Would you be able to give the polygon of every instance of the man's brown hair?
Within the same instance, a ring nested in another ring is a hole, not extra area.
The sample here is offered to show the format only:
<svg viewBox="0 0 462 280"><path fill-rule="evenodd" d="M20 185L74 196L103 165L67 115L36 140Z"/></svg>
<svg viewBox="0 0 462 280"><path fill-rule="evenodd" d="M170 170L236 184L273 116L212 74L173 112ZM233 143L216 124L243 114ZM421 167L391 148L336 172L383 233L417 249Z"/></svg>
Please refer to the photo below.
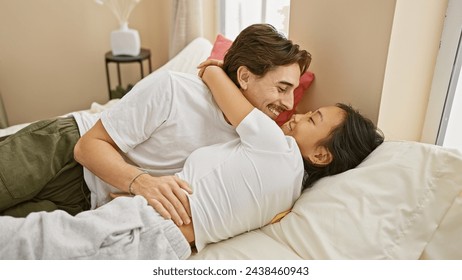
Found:
<svg viewBox="0 0 462 280"><path fill-rule="evenodd" d="M305 50L301 50L299 46L288 39L281 33L276 30L271 24L253 24L243 30L236 38L224 57L223 65L223 69L231 79L238 87L240 86L237 80L237 71L240 66L245 66L254 74L261 77L271 70L278 66L283 66L298 63L301 71L301 75L306 71L311 61L311 54Z"/></svg>

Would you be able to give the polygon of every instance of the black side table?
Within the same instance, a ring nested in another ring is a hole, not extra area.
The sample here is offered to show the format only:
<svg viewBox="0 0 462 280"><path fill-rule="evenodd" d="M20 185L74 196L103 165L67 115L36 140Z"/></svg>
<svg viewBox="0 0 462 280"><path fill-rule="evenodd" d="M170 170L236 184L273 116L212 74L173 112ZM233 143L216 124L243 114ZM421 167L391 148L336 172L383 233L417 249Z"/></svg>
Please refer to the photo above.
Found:
<svg viewBox="0 0 462 280"><path fill-rule="evenodd" d="M138 62L140 66L141 78L144 78L143 61L148 60L149 69L149 73L153 72L152 71L151 60L151 53L149 49L144 49L142 48L139 55L137 56L122 55L114 56L110 50L105 55L106 71L107 81L109 93L109 99L111 99L111 85L109 71L109 66L108 68L109 63L116 63L117 67L118 82L118 86L121 87L122 85L120 69L120 63L129 63Z"/></svg>

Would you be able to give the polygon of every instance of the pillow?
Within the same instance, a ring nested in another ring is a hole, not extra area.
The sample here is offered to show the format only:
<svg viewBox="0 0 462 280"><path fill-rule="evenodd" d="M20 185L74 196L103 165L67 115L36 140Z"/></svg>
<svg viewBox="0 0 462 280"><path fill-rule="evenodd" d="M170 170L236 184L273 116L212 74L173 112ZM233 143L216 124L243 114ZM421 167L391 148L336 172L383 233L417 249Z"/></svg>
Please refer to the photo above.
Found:
<svg viewBox="0 0 462 280"><path fill-rule="evenodd" d="M220 34L218 34L212 48L211 53L208 59L212 59L223 60L225 55L227 51L231 46L233 42L233 41L227 38Z"/></svg>
<svg viewBox="0 0 462 280"><path fill-rule="evenodd" d="M452 205L439 225L437 230L423 252L420 259L435 260L462 260L462 251L459 249L462 248L462 228L461 218L462 212L462 191Z"/></svg>
<svg viewBox="0 0 462 280"><path fill-rule="evenodd" d="M295 250L302 258L326 259L419 259L428 243L432 238L447 213L462 190L462 155L457 151L434 145L413 142L387 141L382 144L356 168L337 175L321 179L310 189L306 190L295 204L291 213L278 223L265 228L264 232ZM455 241L446 240L454 245Z"/></svg>
<svg viewBox="0 0 462 280"><path fill-rule="evenodd" d="M462 259L460 248L460 216L462 209L462 155L459 151L428 144L408 141L386 141L381 145L357 167L346 172L319 180L312 188L305 190L295 204L292 211L279 222L219 243L208 245L205 249L193 257L196 259L217 258L224 259L279 259L283 258L294 259L387 259L403 260L432 259ZM271 248L271 255L267 251L262 248ZM288 255L287 250L293 251L293 256ZM277 258L280 251L282 257Z"/></svg>
<svg viewBox="0 0 462 280"><path fill-rule="evenodd" d="M151 73L150 75L160 70L170 70L192 74L197 75L197 66L202 62L207 59L212 49L212 43L208 40L202 37L198 37L192 41L177 54L166 63L162 66Z"/></svg>
<svg viewBox="0 0 462 280"><path fill-rule="evenodd" d="M314 79L314 75L311 71L307 71L301 76L299 85L294 91L294 104L293 109L284 112L280 114L276 120L277 124L280 126L289 120L294 113L295 109L302 98L304 93L309 87ZM230 47L232 45L233 41L227 38L220 34L218 34L214 43L209 59L214 59L223 60L225 55L227 51Z"/></svg>

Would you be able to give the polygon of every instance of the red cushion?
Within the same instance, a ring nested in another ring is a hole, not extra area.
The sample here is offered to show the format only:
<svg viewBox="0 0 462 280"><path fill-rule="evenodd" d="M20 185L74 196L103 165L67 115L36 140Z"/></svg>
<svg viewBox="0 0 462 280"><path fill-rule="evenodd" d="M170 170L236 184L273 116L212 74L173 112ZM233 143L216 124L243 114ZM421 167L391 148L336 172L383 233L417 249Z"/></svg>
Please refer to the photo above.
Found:
<svg viewBox="0 0 462 280"><path fill-rule="evenodd" d="M229 39L220 34L218 34L214 43L209 59L214 59L223 60L227 50L229 49L233 42Z"/></svg>
<svg viewBox="0 0 462 280"><path fill-rule="evenodd" d="M277 124L280 126L286 122L291 118L295 111L295 109L302 98L304 93L309 87L314 79L314 73L310 72L311 71L306 71L300 78L299 86L294 90L294 106L292 110L286 111L280 114L276 120ZM223 60L226 52L232 44L233 41L227 38L220 34L218 34L214 43L209 59L214 59Z"/></svg>

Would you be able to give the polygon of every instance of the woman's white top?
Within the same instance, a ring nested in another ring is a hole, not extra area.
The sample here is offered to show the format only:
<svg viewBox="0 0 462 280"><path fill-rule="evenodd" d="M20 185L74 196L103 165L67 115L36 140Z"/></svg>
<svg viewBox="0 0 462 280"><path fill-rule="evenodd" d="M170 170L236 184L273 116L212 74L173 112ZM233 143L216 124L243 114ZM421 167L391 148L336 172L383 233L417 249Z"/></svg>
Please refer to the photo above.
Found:
<svg viewBox="0 0 462 280"><path fill-rule="evenodd" d="M202 250L206 244L220 241L263 226L268 223L279 213L290 209L295 201L300 196L304 170L302 157L294 138L285 135L275 122L259 110L255 109L238 125L237 130L240 138L221 144L217 144L197 149L189 156L182 171L176 174L181 178L189 183L194 193L189 197L195 234L195 243L198 251Z"/></svg>

